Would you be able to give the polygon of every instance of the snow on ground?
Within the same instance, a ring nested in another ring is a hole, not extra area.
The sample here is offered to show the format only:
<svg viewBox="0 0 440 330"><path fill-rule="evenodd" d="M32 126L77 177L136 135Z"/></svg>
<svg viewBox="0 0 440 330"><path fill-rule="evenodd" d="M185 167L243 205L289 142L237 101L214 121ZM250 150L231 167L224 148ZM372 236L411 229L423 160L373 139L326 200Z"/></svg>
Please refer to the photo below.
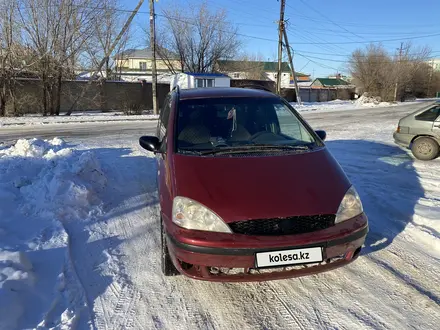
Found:
<svg viewBox="0 0 440 330"><path fill-rule="evenodd" d="M350 265L331 272L295 279L258 283L211 283L192 280L181 276L164 279L160 271L158 200L155 175L156 167L154 157L138 147L137 136L127 134L116 139L98 138L71 141L69 147L65 144L31 141L37 151L26 152L17 164L32 156L38 165L21 181L22 171L8 155L14 153L12 148L1 149L0 168L6 168L2 158L9 162L9 175L1 177L2 204L9 206L0 218L0 226L10 242L1 240L0 246L9 263L24 273L33 274L34 282L19 280L21 290L8 290L4 283L17 283L12 275L1 275L0 303L5 291L16 300L7 312L0 316L1 321L19 325L15 328L34 327L46 317L53 324L59 324L73 315L80 315L76 328L120 329L437 329L440 321L440 192L440 159L429 162L416 161L410 154L394 145L391 135L398 120L403 114L401 107L370 109L361 112L303 113L304 117L316 128L327 129L327 145L359 191L370 222L370 232L360 258ZM49 177L62 172L64 190L52 196ZM75 205L82 205L78 215L66 201L66 196L72 196ZM61 307L50 308L49 317L42 316L54 298ZM76 293L77 300L70 304L64 295ZM22 189L34 186L45 187L46 194L35 194L41 189ZM42 199L55 203L53 207L40 206ZM22 251L30 263L19 255L8 253ZM25 183L24 188L15 188L14 182ZM64 205L62 216L58 213L60 205ZM12 221L4 222L5 213ZM46 270L50 276L41 276ZM20 312L26 321L20 321ZM73 170L86 167L85 171ZM63 273L62 280L56 278Z"/></svg>
<svg viewBox="0 0 440 330"><path fill-rule="evenodd" d="M75 112L70 116L65 116L63 113L59 116L52 116L44 117L40 115L28 115L20 117L4 117L0 118L0 127L19 125L37 125L60 124L78 123L95 122L107 122L130 121L134 121L155 120L159 117L156 115L147 114L135 115L124 115L123 112L109 112L105 113L92 111L90 112Z"/></svg>
<svg viewBox="0 0 440 330"><path fill-rule="evenodd" d="M368 108L387 107L396 106L402 104L401 102L380 102L372 98L362 96L355 101L349 100L336 100L325 102L304 102L299 107L295 102L290 103L295 107L295 109L301 112L312 111L324 111L329 112L338 111L355 110ZM414 102L406 102L403 104L413 104L417 103L416 101ZM419 101L425 101L423 98Z"/></svg>
<svg viewBox="0 0 440 330"><path fill-rule="evenodd" d="M82 223L89 221L101 212L101 202L97 196L97 192L105 187L106 179L94 154L88 151L82 152L68 147L63 140L55 138L51 140L19 140L12 146L0 149L0 329L49 328L69 329L76 323L81 315L84 321L89 319L84 291L72 266L69 236L66 230L69 223L78 221Z"/></svg>

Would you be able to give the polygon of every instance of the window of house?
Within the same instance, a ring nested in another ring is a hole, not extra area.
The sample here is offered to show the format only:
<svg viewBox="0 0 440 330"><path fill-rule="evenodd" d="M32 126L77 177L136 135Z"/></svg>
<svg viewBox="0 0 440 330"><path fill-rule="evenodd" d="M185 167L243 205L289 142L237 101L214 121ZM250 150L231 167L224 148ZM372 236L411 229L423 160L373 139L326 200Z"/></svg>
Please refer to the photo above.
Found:
<svg viewBox="0 0 440 330"><path fill-rule="evenodd" d="M199 88L210 87L214 87L215 85L214 79L196 79L196 87Z"/></svg>
<svg viewBox="0 0 440 330"><path fill-rule="evenodd" d="M234 79L238 79L240 76L240 74L238 73L233 73L233 77Z"/></svg>
<svg viewBox="0 0 440 330"><path fill-rule="evenodd" d="M275 73L274 76L275 79L277 79L277 73Z"/></svg>
<svg viewBox="0 0 440 330"><path fill-rule="evenodd" d="M147 69L147 62L139 62L139 67L140 71L146 71Z"/></svg>

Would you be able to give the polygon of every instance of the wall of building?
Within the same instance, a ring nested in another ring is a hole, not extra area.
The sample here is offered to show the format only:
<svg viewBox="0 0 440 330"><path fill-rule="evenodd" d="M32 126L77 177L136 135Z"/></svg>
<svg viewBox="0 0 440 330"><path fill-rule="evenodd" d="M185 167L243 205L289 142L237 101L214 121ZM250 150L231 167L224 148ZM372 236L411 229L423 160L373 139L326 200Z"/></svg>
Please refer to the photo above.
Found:
<svg viewBox="0 0 440 330"><path fill-rule="evenodd" d="M302 102L325 102L335 100L337 99L342 100L350 100L354 99L355 88L300 88L300 94ZM297 102L296 96L295 89L289 88L287 89L281 89L281 96L290 102Z"/></svg>
<svg viewBox="0 0 440 330"><path fill-rule="evenodd" d="M215 87L230 87L230 78L226 77L215 77Z"/></svg>
<svg viewBox="0 0 440 330"><path fill-rule="evenodd" d="M123 69L138 70L140 69L140 63L142 62L146 62L146 69L150 71L152 68L152 60L150 59L135 58L131 58L127 60L116 60L116 66L118 67L122 67ZM167 62L161 59L156 59L156 69L159 70L168 70ZM180 68L180 63L178 60L174 60L170 62L173 66L173 67L177 69Z"/></svg>
<svg viewBox="0 0 440 330"><path fill-rule="evenodd" d="M287 88L291 87L290 84L290 73L286 72L282 72L281 77L281 88ZM271 80L275 82L277 81L276 74L276 72L266 72L266 76Z"/></svg>

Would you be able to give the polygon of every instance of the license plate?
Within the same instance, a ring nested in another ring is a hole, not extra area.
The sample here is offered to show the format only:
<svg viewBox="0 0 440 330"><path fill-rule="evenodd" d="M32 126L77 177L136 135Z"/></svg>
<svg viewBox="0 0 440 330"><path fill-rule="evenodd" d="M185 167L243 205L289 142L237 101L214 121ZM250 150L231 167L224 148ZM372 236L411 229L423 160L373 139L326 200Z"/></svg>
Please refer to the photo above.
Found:
<svg viewBox="0 0 440 330"><path fill-rule="evenodd" d="M256 253L256 268L279 266L298 264L304 264L318 262L323 262L322 247L313 247L311 248L304 248L287 250L275 251Z"/></svg>

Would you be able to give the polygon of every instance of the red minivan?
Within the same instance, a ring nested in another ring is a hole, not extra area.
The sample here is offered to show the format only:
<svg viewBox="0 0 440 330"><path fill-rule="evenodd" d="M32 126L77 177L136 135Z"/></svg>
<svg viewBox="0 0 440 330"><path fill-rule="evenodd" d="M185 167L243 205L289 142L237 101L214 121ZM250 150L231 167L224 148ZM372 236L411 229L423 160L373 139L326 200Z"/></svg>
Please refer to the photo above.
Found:
<svg viewBox="0 0 440 330"><path fill-rule="evenodd" d="M368 231L368 221L357 192L323 142L326 136L324 131L313 131L291 105L282 98L267 91L241 88L211 88L180 90L176 88L166 97L157 128L157 136L144 136L140 138L140 146L155 153L158 161L158 186L160 210L162 270L165 275L184 274L195 279L214 281L259 281L295 277L330 270L349 263L358 257Z"/></svg>

